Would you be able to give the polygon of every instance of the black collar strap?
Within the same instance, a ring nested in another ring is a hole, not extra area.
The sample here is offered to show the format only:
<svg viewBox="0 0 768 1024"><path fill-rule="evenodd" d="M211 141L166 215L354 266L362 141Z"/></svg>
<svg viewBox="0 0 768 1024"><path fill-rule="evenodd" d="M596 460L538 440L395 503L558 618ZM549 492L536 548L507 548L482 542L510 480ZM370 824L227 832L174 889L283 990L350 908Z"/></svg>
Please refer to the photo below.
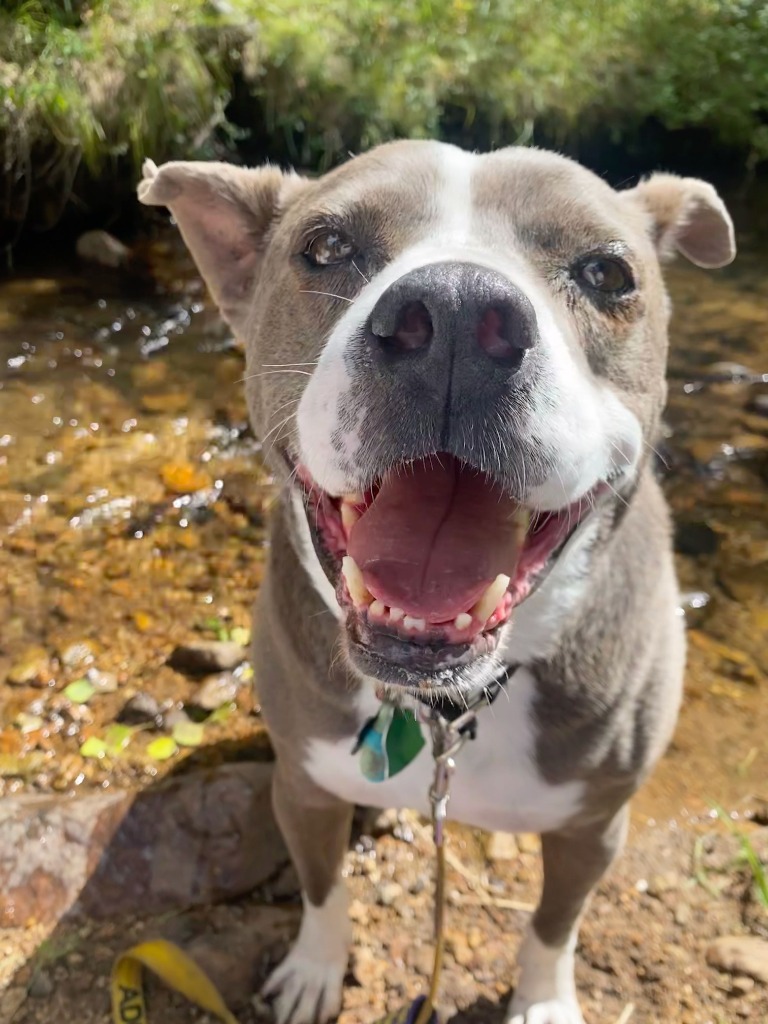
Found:
<svg viewBox="0 0 768 1024"><path fill-rule="evenodd" d="M495 678L481 690L477 697L464 703L455 701L446 696L431 697L421 701L428 707L447 722L452 722L464 715L468 710L479 709L492 704L521 665L514 664L507 667Z"/></svg>

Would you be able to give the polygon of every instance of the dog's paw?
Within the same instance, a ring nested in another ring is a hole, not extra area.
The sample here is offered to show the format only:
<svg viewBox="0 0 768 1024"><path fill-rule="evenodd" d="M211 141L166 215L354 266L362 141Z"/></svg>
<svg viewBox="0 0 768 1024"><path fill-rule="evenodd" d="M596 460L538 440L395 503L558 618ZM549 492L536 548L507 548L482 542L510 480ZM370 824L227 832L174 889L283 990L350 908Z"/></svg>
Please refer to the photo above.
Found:
<svg viewBox="0 0 768 1024"><path fill-rule="evenodd" d="M505 1024L585 1024L584 1020L578 1005L558 999L548 1000L525 1004L521 1001L513 999Z"/></svg>
<svg viewBox="0 0 768 1024"><path fill-rule="evenodd" d="M321 1024L336 1017L341 1009L343 980L346 968L346 959L324 960L320 950L311 955L295 947L270 976L262 990L262 996L273 1000L274 1013L277 1024Z"/></svg>

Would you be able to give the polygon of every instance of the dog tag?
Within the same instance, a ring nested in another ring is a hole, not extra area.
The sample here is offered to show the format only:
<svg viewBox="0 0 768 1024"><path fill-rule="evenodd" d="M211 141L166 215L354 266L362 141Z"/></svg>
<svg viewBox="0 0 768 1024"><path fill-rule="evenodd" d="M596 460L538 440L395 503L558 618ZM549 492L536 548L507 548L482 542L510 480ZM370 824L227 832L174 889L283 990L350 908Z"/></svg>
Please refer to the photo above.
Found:
<svg viewBox="0 0 768 1024"><path fill-rule="evenodd" d="M413 761L426 743L420 726L413 713L384 702L377 714L366 722L359 735L353 753L359 753L361 770L365 778L373 782L381 782L397 774Z"/></svg>

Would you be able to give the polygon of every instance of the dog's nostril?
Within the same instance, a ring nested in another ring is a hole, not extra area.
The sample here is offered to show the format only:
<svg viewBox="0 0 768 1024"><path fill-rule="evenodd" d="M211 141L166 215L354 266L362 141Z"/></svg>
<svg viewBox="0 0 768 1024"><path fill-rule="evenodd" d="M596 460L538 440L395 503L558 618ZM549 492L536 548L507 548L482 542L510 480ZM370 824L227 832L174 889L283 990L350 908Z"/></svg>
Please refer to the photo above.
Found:
<svg viewBox="0 0 768 1024"><path fill-rule="evenodd" d="M422 302L418 301L412 301L403 306L398 315L396 328L392 336L380 339L389 347L402 352L413 351L426 347L431 341L433 334L433 328L431 316Z"/></svg>
<svg viewBox="0 0 768 1024"><path fill-rule="evenodd" d="M490 305L483 313L477 326L476 335L478 344L483 351L494 360L506 364L519 363L526 349L531 347L532 341L529 337L524 323L515 323L517 319Z"/></svg>

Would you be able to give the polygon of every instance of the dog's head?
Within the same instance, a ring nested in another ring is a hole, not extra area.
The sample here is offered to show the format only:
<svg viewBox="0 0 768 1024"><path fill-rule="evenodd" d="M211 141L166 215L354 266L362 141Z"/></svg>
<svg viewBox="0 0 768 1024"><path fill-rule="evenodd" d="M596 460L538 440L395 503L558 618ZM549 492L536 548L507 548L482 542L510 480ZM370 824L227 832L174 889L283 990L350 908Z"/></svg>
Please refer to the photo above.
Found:
<svg viewBox="0 0 768 1024"><path fill-rule="evenodd" d="M725 207L710 184L661 174L621 193L569 159L532 149L508 149L480 157L435 142L401 142L380 147L313 181L267 167L249 171L215 163L172 163L146 169L139 197L170 208L224 316L246 347L248 403L271 466L301 491L318 556L345 613L346 651L354 666L385 683L426 687L476 684L518 606L548 572L571 535L600 502L628 496L654 439L664 401L668 308L659 262L676 250L701 267L721 267L734 257L733 228Z"/></svg>

